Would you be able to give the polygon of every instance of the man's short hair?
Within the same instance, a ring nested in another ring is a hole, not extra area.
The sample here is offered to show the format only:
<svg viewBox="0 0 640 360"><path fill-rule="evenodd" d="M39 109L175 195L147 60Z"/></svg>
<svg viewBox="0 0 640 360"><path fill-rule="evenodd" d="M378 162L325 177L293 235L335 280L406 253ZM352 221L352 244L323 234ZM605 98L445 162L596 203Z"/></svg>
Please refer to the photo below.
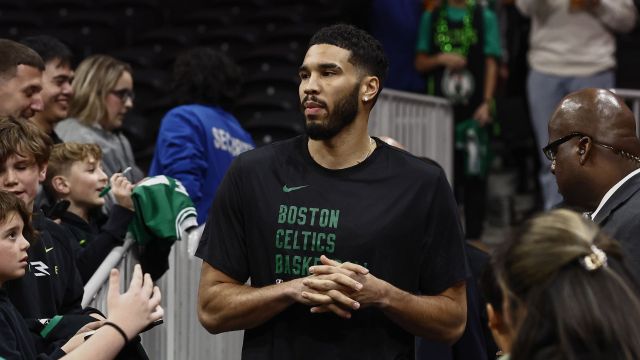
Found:
<svg viewBox="0 0 640 360"><path fill-rule="evenodd" d="M13 155L19 155L26 158L32 158L38 166L42 166L47 163L51 151L52 141L46 133L30 121L16 119L10 116L0 116L0 166L4 166L9 157Z"/></svg>
<svg viewBox="0 0 640 360"><path fill-rule="evenodd" d="M45 64L57 59L59 60L61 65L71 66L73 55L68 46L56 38L46 35L40 35L23 38L20 43L32 49L40 55Z"/></svg>
<svg viewBox="0 0 640 360"><path fill-rule="evenodd" d="M241 90L241 69L229 58L223 53L207 47L196 47L185 52L178 57L173 68L172 92L178 105L195 103L220 106L228 110L232 105L234 100Z"/></svg>
<svg viewBox="0 0 640 360"><path fill-rule="evenodd" d="M100 147L95 144L70 143L63 143L54 145L50 155L47 170L46 179L43 185L48 194L57 194L52 187L52 179L56 176L69 174L70 169L74 162L83 161L91 157L97 160L102 160L102 152Z"/></svg>
<svg viewBox="0 0 640 360"><path fill-rule="evenodd" d="M8 39L0 39L0 78L7 79L13 78L16 74L18 65L24 65L33 67L39 69L40 71L44 71L45 67L43 60L37 52L24 45Z"/></svg>
<svg viewBox="0 0 640 360"><path fill-rule="evenodd" d="M351 52L349 62L368 75L376 76L380 81L380 91L386 77L388 68L388 62L382 46L373 36L362 30L351 25L341 24L335 24L321 29L313 35L308 45L309 49L312 45L325 44L336 46Z"/></svg>

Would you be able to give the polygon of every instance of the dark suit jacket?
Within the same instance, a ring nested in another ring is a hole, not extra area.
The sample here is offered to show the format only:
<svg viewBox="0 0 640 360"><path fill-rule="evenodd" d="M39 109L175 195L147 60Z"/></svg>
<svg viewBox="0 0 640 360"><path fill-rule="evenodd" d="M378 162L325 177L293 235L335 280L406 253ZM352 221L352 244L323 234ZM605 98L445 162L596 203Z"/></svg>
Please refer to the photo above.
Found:
<svg viewBox="0 0 640 360"><path fill-rule="evenodd" d="M603 231L620 242L623 248L627 266L638 283L640 280L640 174L636 174L621 186L608 200L593 220L600 225Z"/></svg>

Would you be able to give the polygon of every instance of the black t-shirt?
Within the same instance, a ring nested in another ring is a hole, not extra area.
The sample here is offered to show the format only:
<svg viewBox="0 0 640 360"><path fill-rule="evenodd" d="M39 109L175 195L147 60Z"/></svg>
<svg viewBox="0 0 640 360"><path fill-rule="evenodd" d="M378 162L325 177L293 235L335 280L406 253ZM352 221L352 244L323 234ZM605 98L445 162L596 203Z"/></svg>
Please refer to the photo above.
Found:
<svg viewBox="0 0 640 360"><path fill-rule="evenodd" d="M308 275L308 267L319 263L319 256L324 254L333 259L358 263L368 268L372 274L409 293L431 295L440 293L466 277L463 239L451 190L442 170L407 153L377 141L378 147L364 162L343 170L329 170L315 163L307 150L307 138L302 136L245 153L235 160L220 186L208 218L206 228L196 255L220 271L241 282L251 278L252 287L261 287ZM414 359L414 337L391 321L379 310L370 307L353 312L352 319L344 320L333 314L311 314L307 305L295 304L262 325L245 332L242 359Z"/></svg>

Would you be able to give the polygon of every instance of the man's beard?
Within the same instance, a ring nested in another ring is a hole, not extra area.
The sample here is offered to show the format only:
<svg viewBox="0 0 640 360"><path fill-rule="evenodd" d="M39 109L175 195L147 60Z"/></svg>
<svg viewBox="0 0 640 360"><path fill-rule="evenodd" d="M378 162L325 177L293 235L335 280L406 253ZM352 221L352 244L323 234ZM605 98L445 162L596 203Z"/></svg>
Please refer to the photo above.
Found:
<svg viewBox="0 0 640 360"><path fill-rule="evenodd" d="M329 115L324 122L320 121L314 121L306 120L306 133L308 137L314 140L327 140L332 138L338 134L343 129L354 121L358 111L359 86L356 85L351 93L339 100L336 104L333 110ZM317 101L314 96L306 95L302 103L302 108L304 112L304 103L308 100Z"/></svg>

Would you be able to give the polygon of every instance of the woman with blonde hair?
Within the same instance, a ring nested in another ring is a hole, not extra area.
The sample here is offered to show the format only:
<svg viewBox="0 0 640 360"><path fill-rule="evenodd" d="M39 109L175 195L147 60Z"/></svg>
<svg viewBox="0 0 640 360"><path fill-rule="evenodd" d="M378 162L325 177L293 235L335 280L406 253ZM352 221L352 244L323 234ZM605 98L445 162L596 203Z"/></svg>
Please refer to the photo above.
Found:
<svg viewBox="0 0 640 360"><path fill-rule="evenodd" d="M75 95L70 105L69 114L70 118L58 124L55 130L64 142L94 143L99 145L103 153L103 164L104 170L109 176L131 166L133 169L131 177L134 182L142 179L143 173L135 164L131 145L125 136L117 131L122 125L125 114L133 107L134 98L132 72L131 66L107 55L93 55L82 61L76 70L72 85Z"/></svg>
<svg viewBox="0 0 640 360"><path fill-rule="evenodd" d="M600 231L596 224L569 210L556 210L535 217L524 224L514 237L497 249L494 259L494 269L503 293L503 314L512 333L511 359L640 359L640 302L637 296L637 287L624 266L620 246Z"/></svg>

